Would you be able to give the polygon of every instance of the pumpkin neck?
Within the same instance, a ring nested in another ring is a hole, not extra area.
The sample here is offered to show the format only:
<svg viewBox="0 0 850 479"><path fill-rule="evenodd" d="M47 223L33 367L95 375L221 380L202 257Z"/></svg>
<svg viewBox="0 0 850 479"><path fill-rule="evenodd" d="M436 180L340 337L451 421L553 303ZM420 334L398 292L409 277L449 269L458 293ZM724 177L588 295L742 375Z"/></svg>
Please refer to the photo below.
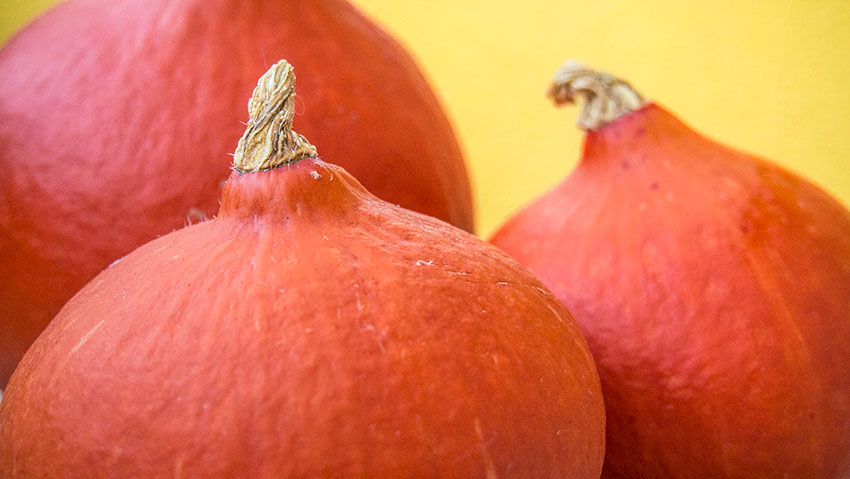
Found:
<svg viewBox="0 0 850 479"><path fill-rule="evenodd" d="M266 224L285 224L305 217L312 218L317 211L326 216L329 211L340 211L345 209L344 205L368 193L341 168L323 162L317 158L316 149L302 136L292 130L294 112L295 78L292 67L282 59L260 78L248 105L250 120L234 155L234 171L228 179L223 189L218 217L225 219L249 219Z"/></svg>
<svg viewBox="0 0 850 479"><path fill-rule="evenodd" d="M712 161L710 152L717 150L717 145L699 134L661 106L649 101L636 110L597 130L588 131L584 139L580 163L583 168L594 167L616 170L622 173L634 172L645 167L667 171L693 168L697 165ZM623 178L631 175L614 174L613 177Z"/></svg>
<svg viewBox="0 0 850 479"><path fill-rule="evenodd" d="M574 104L577 97L583 97L584 104L577 121L578 126L585 131L597 130L638 109L646 103L642 96L625 81L607 73L595 71L572 60L567 60L556 73L548 94L556 105L567 104Z"/></svg>
<svg viewBox="0 0 850 479"><path fill-rule="evenodd" d="M317 156L316 148L308 142L306 138L293 131L292 126L294 114L295 78L292 66L283 59L267 71L259 80L248 105L250 118L245 132L239 141L234 157L234 168L241 173L265 171L296 162L307 157L313 158Z"/></svg>
<svg viewBox="0 0 850 479"><path fill-rule="evenodd" d="M288 163L272 170L254 174L243 174L237 171L232 172L222 191L221 204L216 220L237 220L241 225L246 221L256 226L260 224L281 226L292 223L312 222L347 214L355 210L355 205L373 197L350 175L340 167L326 163L317 158L305 158L294 163Z"/></svg>

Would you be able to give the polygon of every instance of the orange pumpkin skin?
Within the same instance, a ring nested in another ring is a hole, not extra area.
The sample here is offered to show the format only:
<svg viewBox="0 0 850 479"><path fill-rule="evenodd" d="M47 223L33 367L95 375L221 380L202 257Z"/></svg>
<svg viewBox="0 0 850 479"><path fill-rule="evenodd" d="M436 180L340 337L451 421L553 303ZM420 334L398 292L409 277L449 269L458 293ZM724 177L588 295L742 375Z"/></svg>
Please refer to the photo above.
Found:
<svg viewBox="0 0 850 479"><path fill-rule="evenodd" d="M228 176L233 146L244 129L244 106L261 72L284 55L305 75L299 87L298 122L300 130L322 146L323 154L337 159L373 192L385 200L437 217L471 231L473 224L471 193L459 147L445 115L420 72L402 48L346 2L331 0L213 0L91 1L71 0L58 6L17 34L0 52L0 214L0 389L32 340L75 292L112 262L153 238L217 213L222 184Z"/></svg>
<svg viewBox="0 0 850 479"><path fill-rule="evenodd" d="M516 214L492 237L492 242L520 261L541 279L575 315L597 362L606 404L607 430L604 478L846 478L850 473L850 224L850 213L815 186L765 161L729 149L703 138L654 103L587 134L582 160L567 180Z"/></svg>
<svg viewBox="0 0 850 479"><path fill-rule="evenodd" d="M344 169L306 158L290 166L253 174L231 174L217 218L156 239L104 271L69 301L21 361L0 404L0 467L4 478L62 475L69 477L548 477L599 478L604 450L604 411L599 383L589 351L568 311L525 269L491 245L435 219L399 208L369 195Z"/></svg>

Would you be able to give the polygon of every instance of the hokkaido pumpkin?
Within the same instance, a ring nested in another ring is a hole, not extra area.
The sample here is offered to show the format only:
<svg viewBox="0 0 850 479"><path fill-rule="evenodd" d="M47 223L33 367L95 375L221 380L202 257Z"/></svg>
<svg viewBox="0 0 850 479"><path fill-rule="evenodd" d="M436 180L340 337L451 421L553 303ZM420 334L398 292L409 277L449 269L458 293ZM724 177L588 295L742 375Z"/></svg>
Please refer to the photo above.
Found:
<svg viewBox="0 0 850 479"><path fill-rule="evenodd" d="M723 146L701 136L657 104L644 101L626 82L569 62L558 74L551 93L558 104L586 98L579 125L587 131L581 162L565 181L514 215L494 234L492 241L534 272L574 314L597 361L607 412L607 447L603 478L846 478L850 476L850 213L817 187L769 162Z"/></svg>
<svg viewBox="0 0 850 479"><path fill-rule="evenodd" d="M569 312L531 274L495 247L443 222L376 199L343 169L315 158L316 149L291 129L294 105L292 68L282 60L261 79L249 106L252 118L235 154L235 169L225 185L218 217L149 242L104 271L70 300L29 350L14 373L0 407L0 469L5 477L366 477L599 477L604 451L604 408L594 362Z"/></svg>
<svg viewBox="0 0 850 479"><path fill-rule="evenodd" d="M473 217L470 187L459 147L445 115L419 70L398 44L343 0L70 0L60 4L13 37L0 52L0 216L0 389L32 340L75 292L113 261L158 236L214 215L232 158L228 156L244 128L241 112L257 79L276 58L288 57L306 74L297 108L301 129L379 197L472 230Z"/></svg>

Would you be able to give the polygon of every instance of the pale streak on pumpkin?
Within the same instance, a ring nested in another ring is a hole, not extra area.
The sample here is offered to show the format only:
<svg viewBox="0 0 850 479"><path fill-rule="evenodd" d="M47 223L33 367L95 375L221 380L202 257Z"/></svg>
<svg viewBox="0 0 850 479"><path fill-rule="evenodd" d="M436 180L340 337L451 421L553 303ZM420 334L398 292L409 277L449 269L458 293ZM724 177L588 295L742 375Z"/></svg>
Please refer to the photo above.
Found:
<svg viewBox="0 0 850 479"><path fill-rule="evenodd" d="M558 105L565 104L574 104L576 97L581 96L584 100L584 104L577 121L578 126L584 130L594 130L600 128L633 111L644 105L646 101L632 86L625 81L605 72L598 72L579 63L574 60L568 60L557 70L547 95Z"/></svg>
<svg viewBox="0 0 850 479"><path fill-rule="evenodd" d="M298 161L306 157L317 157L317 150L306 138L291 130L294 116L295 76L292 66L285 60L280 60L261 77L248 104L249 119L245 133L239 141L234 156L234 168L241 173L246 173L269 170Z"/></svg>
<svg viewBox="0 0 850 479"><path fill-rule="evenodd" d="M486 479L498 479L493 460L487 448L487 444L482 432L480 422L478 417L475 417L473 422L476 433L480 441L481 448L485 462L485 468Z"/></svg>
<svg viewBox="0 0 850 479"><path fill-rule="evenodd" d="M80 349L94 334L105 322L105 320L101 320L90 330L89 330L71 350L69 356L72 355Z"/></svg>

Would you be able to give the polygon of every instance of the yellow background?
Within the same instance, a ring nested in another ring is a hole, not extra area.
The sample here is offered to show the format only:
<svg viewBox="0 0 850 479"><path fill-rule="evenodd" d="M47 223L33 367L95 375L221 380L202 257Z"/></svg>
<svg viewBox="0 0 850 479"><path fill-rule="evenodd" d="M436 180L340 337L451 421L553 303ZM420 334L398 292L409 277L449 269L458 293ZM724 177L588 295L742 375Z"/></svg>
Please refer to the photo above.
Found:
<svg viewBox="0 0 850 479"><path fill-rule="evenodd" d="M574 126L576 110L552 108L543 93L556 67L568 56L626 78L646 96L662 104L703 133L731 146L771 158L826 188L845 205L850 205L850 0L724 0L704 1L670 0L648 1L622 0L529 0L525 2L501 0L359 0L355 3L390 31L417 57L452 118L465 151L475 190L479 233L486 236L515 209L561 180L576 163L582 137ZM0 0L0 41L4 39L54 0Z"/></svg>

